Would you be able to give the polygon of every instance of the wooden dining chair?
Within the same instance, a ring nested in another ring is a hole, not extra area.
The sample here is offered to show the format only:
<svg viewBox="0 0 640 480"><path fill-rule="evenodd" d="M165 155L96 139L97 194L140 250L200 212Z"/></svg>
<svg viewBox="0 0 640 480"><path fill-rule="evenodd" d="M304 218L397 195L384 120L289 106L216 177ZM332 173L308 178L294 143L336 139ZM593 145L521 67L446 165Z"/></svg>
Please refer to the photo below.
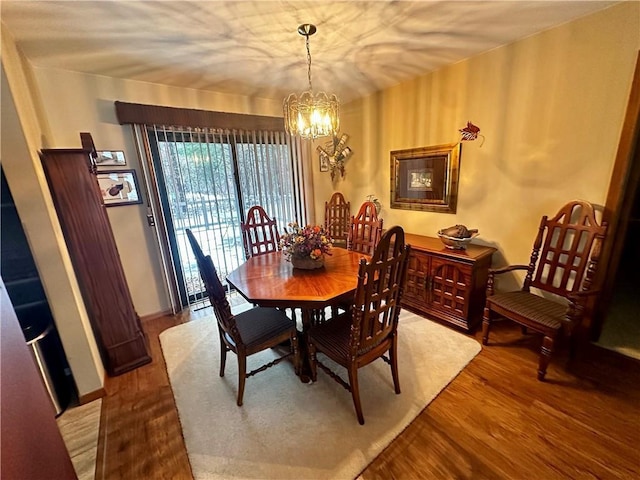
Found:
<svg viewBox="0 0 640 480"><path fill-rule="evenodd" d="M572 335L582 322L589 303L599 292L593 285L601 247L608 226L605 221L600 226L596 220L593 206L585 201L571 201L561 208L553 218L542 217L528 265L515 265L489 270L486 304L484 310L482 340L487 346L492 322L495 317L503 317L520 324L525 332L529 330L543 335L537 375L539 380L543 380L558 337L563 334L571 337L570 353L572 357L575 349L575 339ZM526 271L522 288L516 291L498 293L494 291L495 276L518 270ZM537 293L532 293L531 288L537 289Z"/></svg>
<svg viewBox="0 0 640 480"><path fill-rule="evenodd" d="M226 296L226 292L218 276L210 256L205 256L190 229L185 230L197 261L198 268L217 320L220 348L220 377L224 377L227 351L231 351L236 354L238 361L238 382L237 405L242 406L246 379L266 369L279 363L286 358L293 357L294 368L297 374L300 367L300 360L296 325L294 321L286 316L284 312L275 308L256 307L233 316ZM288 342L290 346L289 352L247 373L247 357L262 351L279 346L284 342Z"/></svg>
<svg viewBox="0 0 640 480"><path fill-rule="evenodd" d="M328 202L325 202L325 228L334 241L334 245L346 247L349 227L350 223L350 202L346 201L342 193L338 192L334 192Z"/></svg>
<svg viewBox="0 0 640 480"><path fill-rule="evenodd" d="M257 205L252 207L248 210L245 222L241 222L241 229L246 258L257 256L276 251L279 249L280 236L277 229L277 223L275 219L270 218L261 206Z"/></svg>
<svg viewBox="0 0 640 480"><path fill-rule="evenodd" d="M357 288L351 307L344 313L324 323L318 324L310 329L308 336L308 343L313 381L317 381L317 370L318 366L351 393L359 424L365 424L361 403L357 371L380 357L390 365L396 395L401 393L398 374L398 355L397 328L406 276L410 245L405 245L404 232L400 226L394 226L383 235L369 262L362 258L359 267ZM320 352L336 363L347 369L348 375L348 383L317 358Z"/></svg>
<svg viewBox="0 0 640 480"><path fill-rule="evenodd" d="M361 206L357 214L351 217L348 233L347 244L347 249L370 255L374 252L380 238L383 226L383 220L378 218L375 203L366 200Z"/></svg>

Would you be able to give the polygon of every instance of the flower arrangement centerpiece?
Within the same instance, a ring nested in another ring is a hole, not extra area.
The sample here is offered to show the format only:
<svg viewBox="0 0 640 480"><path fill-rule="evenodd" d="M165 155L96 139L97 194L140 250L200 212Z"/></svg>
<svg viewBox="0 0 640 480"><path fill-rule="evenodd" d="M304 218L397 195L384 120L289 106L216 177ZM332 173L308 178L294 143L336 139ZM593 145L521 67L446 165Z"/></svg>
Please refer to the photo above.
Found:
<svg viewBox="0 0 640 480"><path fill-rule="evenodd" d="M331 250L333 242L329 234L324 227L316 225L315 226L309 225L301 227L295 222L288 223L288 230L281 236L280 243L280 247L283 253L292 264L296 268L310 269L319 268L324 265L324 255L331 255Z"/></svg>

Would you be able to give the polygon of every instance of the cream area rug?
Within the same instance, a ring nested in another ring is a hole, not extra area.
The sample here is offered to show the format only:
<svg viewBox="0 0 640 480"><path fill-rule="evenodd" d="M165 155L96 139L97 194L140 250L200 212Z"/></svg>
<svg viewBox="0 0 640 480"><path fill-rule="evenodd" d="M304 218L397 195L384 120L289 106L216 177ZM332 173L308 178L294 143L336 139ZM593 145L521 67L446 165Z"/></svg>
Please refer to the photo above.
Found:
<svg viewBox="0 0 640 480"><path fill-rule="evenodd" d="M219 352L217 326L213 317L207 317L171 328L161 334L160 339L181 423L187 451L195 479L353 479L433 400L480 351L480 344L475 340L404 310L399 323L399 374L402 393L395 395L389 366L380 359L358 371L365 426L358 425L350 393L319 369L317 383L304 384L295 376L291 362L284 362L246 380L243 407L236 407L237 381L237 358L228 352L225 377L219 377ZM277 354L269 350L248 358L248 368L252 369ZM339 374L346 379L346 371L337 366Z"/></svg>

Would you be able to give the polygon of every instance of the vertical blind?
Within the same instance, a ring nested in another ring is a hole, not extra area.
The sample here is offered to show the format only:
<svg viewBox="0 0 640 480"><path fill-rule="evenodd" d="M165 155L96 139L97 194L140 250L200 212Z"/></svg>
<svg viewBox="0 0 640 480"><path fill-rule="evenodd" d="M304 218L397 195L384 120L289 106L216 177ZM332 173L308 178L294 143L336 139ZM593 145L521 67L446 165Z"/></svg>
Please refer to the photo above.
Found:
<svg viewBox="0 0 640 480"><path fill-rule="evenodd" d="M203 295L203 287L194 257L185 234L187 227L191 230L205 253L210 255L222 281L231 270L245 261L240 226L248 209L254 205L261 205L269 215L277 220L280 232L291 220L306 224L307 217L303 165L299 140L280 131L248 130L147 125L135 125L134 129L142 160L142 174L149 198L149 213L156 223L158 238L163 256L165 275L170 292L174 311L187 304L198 301Z"/></svg>

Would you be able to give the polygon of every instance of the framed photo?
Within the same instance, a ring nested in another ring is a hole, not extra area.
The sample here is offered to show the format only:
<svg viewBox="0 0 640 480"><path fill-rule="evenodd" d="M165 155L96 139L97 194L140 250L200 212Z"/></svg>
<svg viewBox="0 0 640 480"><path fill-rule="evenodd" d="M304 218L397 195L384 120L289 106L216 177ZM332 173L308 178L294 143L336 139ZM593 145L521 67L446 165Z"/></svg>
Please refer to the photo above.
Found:
<svg viewBox="0 0 640 480"><path fill-rule="evenodd" d="M446 213L456 213L457 203L459 166L461 151L461 143L455 143L404 150L390 151L391 171L391 208Z"/></svg>
<svg viewBox="0 0 640 480"><path fill-rule="evenodd" d="M95 162L98 167L107 166L126 166L126 160L123 151L97 151L97 156Z"/></svg>
<svg viewBox="0 0 640 480"><path fill-rule="evenodd" d="M320 170L321 172L325 172L329 171L329 158L326 154L320 153L319 158L320 166Z"/></svg>
<svg viewBox="0 0 640 480"><path fill-rule="evenodd" d="M104 205L108 207L112 206L138 204L143 203L141 198L135 170L129 170L107 171L101 171L97 173L98 182Z"/></svg>

